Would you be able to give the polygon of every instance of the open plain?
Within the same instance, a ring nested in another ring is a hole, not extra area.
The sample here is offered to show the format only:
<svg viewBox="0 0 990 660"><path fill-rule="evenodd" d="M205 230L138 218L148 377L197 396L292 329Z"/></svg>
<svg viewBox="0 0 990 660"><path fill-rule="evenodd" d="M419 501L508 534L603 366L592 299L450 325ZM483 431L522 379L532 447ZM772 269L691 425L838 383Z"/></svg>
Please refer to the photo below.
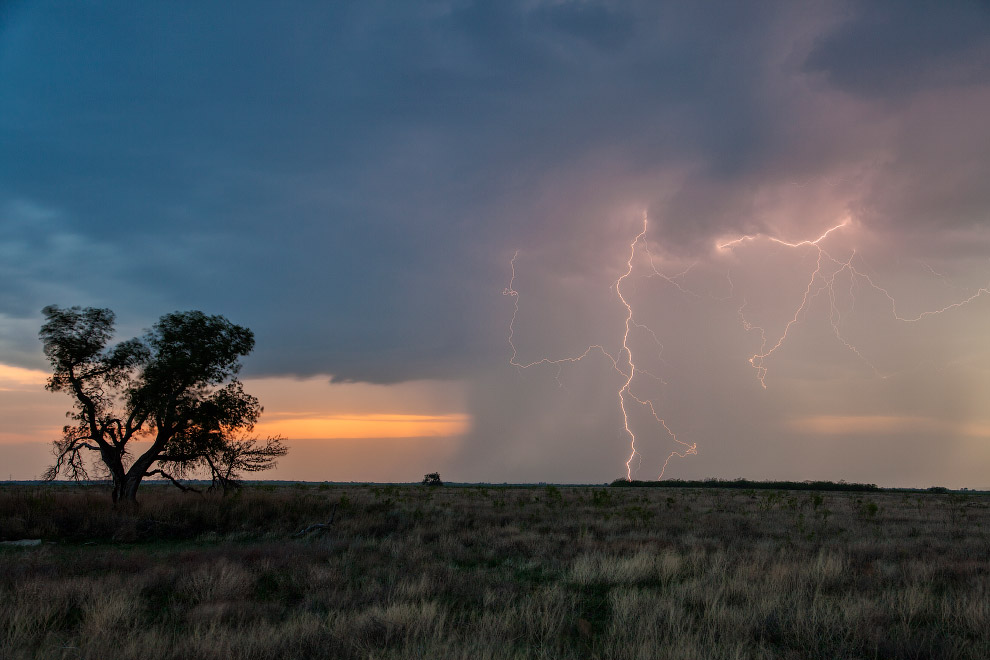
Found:
<svg viewBox="0 0 990 660"><path fill-rule="evenodd" d="M93 487L7 486L0 493L0 540L43 539L41 546L0 548L0 654L5 658L904 658L990 658L990 495L969 493L788 491L784 490L665 488L326 485L249 486L229 497L199 496L150 485L142 490L138 509L114 509L105 490Z"/></svg>

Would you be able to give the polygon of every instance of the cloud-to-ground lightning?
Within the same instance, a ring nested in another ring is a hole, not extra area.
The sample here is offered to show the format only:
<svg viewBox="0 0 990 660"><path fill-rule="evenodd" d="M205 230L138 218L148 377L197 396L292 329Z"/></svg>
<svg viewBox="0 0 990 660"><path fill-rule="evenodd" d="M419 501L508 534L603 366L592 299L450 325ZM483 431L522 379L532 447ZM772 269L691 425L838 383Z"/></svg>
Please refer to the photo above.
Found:
<svg viewBox="0 0 990 660"><path fill-rule="evenodd" d="M648 227L648 218L644 215L642 229L631 242L625 272L612 284L617 296L626 310L621 347L618 355L613 355L601 344L590 345L578 355L559 358L544 357L530 362L520 362L514 340L515 324L519 309L519 293L514 289L515 275L515 263L520 252L515 253L510 262L511 274L509 284L503 291L503 295L512 296L514 304L513 312L509 325L508 342L513 352L508 363L521 369L542 365L555 365L559 369L563 364L578 362L596 352L601 352L624 379L617 393L618 403L623 419L623 428L629 439L630 453L625 463L627 479L632 479L633 465L641 455L637 447L637 435L630 425L627 398L648 410L657 424L669 438L683 447L680 451L675 449L668 454L659 471L658 480L663 477L670 460L675 456L683 457L697 453L697 444L685 442L679 439L659 413L653 400L638 396L632 389L638 371L647 375L652 375L637 367L630 341L630 333L634 327L646 331L659 347L660 341L655 332L647 326L636 321L633 308L624 295L622 289L623 283L633 272L637 248L641 243L648 252L648 247L645 237ZM648 255L653 276L658 276L675 286L680 291L688 293L678 282L685 272L669 277L656 267L652 255Z"/></svg>
<svg viewBox="0 0 990 660"><path fill-rule="evenodd" d="M881 378L888 378L871 361L863 351L842 333L843 311L839 303L839 285L848 285L848 299L855 302L857 287L864 287L874 291L888 304L890 317L898 322L913 323L962 307L985 295L990 296L990 283L952 303L911 316L900 314L894 296L867 272L855 249L849 249L848 256L837 257L833 248L826 249L825 244L837 233L855 229L852 219L848 217L812 239L791 241L765 234L749 234L715 244L716 253L733 251L745 244L762 242L794 250L807 250L814 258L814 264L796 306L781 330L775 334L749 320L746 297L742 297L736 312L745 331L759 333L760 348L749 358L762 388L767 389L768 361L783 347L797 326L806 316L812 301L825 296L829 327L836 340ZM698 263L693 264L676 275L667 275L657 265L646 238L648 218L644 215L642 228L629 244L625 270L611 285L625 310L621 347L614 355L602 344L592 344L577 354L561 357L542 357L528 362L520 359L515 340L516 321L519 314L519 292L515 290L517 250L510 261L511 277L502 294L513 298L513 310L508 330L508 343L512 352L508 363L522 370L543 365L556 367L558 383L561 369L566 364L579 362L593 354L602 354L622 379L616 395L624 432L629 440L629 455L625 462L626 478L631 480L643 461L638 445L643 443L630 423L630 407L638 404L652 415L657 435L668 438L681 447L668 453L659 470L658 479L663 478L671 458L697 454L697 445L680 440L660 413L654 400L636 394L640 375L662 382L657 376L638 366L631 338L633 330L645 332L658 348L663 348L657 333L638 320L632 304L622 289L634 272L638 250L645 250L648 273L644 277L661 279L681 293L695 297L699 295L684 285L684 278ZM708 296L715 302L738 300L734 283L726 272L731 291L728 297ZM934 276L945 278L927 266Z"/></svg>
<svg viewBox="0 0 990 660"><path fill-rule="evenodd" d="M964 306L985 294L990 294L990 283L965 298L939 308L922 312L914 317L900 315L897 310L897 302L887 289L877 284L871 276L854 265L856 251L852 250L847 260L842 260L833 256L822 245L832 234L850 226L852 222L849 217L842 222L829 228L816 238L794 242L762 234L745 235L724 243L716 244L716 248L721 251L731 250L745 243L761 240L793 249L808 248L817 252L815 266L810 275L799 304L779 335L771 344L765 329L750 322L745 315L746 300L738 307L738 315L745 330L759 332L761 339L760 350L749 358L749 362L756 370L760 384L766 390L767 360L784 345L792 329L804 316L811 301L823 294L827 295L829 307L829 321L833 335L844 347L855 355L881 378L887 378L863 353L859 348L844 337L841 330L841 311L836 301L836 281L842 273L848 275L850 296L855 299L854 289L857 282L864 284L886 298L889 303L892 318L903 323L913 323ZM943 277L928 267L937 277Z"/></svg>

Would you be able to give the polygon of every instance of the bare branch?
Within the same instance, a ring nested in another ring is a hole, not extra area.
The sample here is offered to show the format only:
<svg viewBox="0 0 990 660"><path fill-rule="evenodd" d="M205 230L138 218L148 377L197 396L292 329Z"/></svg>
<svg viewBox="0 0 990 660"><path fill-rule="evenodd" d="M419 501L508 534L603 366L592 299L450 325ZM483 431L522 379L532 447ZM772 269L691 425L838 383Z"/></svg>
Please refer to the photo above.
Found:
<svg viewBox="0 0 990 660"><path fill-rule="evenodd" d="M328 531L334 523L338 505L340 503L335 503L332 509L330 519L325 523L316 523L302 529L292 536L295 538L304 536L314 531L318 531L322 533Z"/></svg>
<svg viewBox="0 0 990 660"><path fill-rule="evenodd" d="M202 490L183 484L172 476L160 469L145 472L144 476L151 476L158 474L166 478L182 491L189 492L202 493Z"/></svg>

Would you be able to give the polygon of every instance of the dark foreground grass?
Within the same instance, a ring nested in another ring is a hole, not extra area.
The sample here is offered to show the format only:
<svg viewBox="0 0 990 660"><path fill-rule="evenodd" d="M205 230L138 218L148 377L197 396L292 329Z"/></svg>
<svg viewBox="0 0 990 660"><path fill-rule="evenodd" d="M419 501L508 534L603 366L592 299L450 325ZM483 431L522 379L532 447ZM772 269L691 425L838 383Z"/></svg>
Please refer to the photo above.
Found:
<svg viewBox="0 0 990 660"><path fill-rule="evenodd" d="M0 657L13 658L990 658L990 498L984 495L668 489L376 487L372 486L311 487L249 488L233 498L201 497L148 487L138 511L114 511L105 492L85 489L22 487L0 490L0 538L45 538L42 547L0 550ZM300 528L326 520L337 509L331 531L294 538Z"/></svg>

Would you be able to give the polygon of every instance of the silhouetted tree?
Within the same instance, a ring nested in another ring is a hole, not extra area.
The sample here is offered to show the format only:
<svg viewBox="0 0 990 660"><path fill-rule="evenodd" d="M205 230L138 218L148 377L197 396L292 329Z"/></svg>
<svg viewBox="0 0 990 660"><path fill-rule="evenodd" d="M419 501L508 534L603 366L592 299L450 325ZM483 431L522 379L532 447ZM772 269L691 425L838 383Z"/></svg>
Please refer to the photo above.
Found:
<svg viewBox="0 0 990 660"><path fill-rule="evenodd" d="M438 472L435 472L424 475L424 478L422 482L423 485L434 486L442 486L443 483Z"/></svg>
<svg viewBox="0 0 990 660"><path fill-rule="evenodd" d="M136 491L145 477L160 475L182 489L192 489L180 480L201 471L209 471L215 485L225 489L236 484L239 473L268 469L287 452L280 438L270 438L260 445L256 439L246 437L263 410L256 397L247 394L235 376L240 368L239 358L250 353L254 345L253 332L220 316L208 316L199 311L177 312L164 315L142 338L135 338L107 347L113 334L115 315L108 309L48 306L42 310L47 320L38 332L54 371L46 387L53 392L67 391L74 400L74 409L66 415L76 423L64 427L62 439L54 441L55 462L46 473L46 479L54 479L61 473L75 479L87 479L86 452L96 454L111 477L113 502L136 502ZM151 441L146 449L135 441Z"/></svg>

